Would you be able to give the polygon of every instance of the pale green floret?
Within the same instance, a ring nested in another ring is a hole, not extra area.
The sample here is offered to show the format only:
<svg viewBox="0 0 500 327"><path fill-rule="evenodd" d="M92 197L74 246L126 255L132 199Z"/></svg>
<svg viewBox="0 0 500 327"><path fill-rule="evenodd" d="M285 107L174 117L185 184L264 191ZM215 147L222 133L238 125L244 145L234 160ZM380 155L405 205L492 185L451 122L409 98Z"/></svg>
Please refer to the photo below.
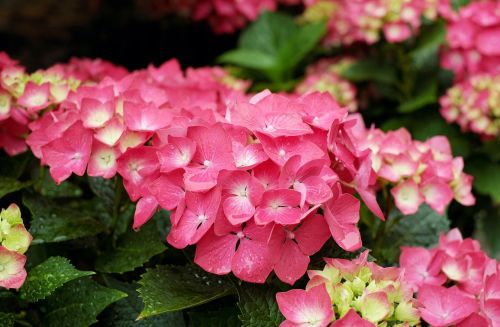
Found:
<svg viewBox="0 0 500 327"><path fill-rule="evenodd" d="M0 213L0 220L4 220L8 222L10 226L18 225L19 224L23 224L23 221L21 217L21 213L19 208L16 204L11 204L7 209L3 209Z"/></svg>
<svg viewBox="0 0 500 327"><path fill-rule="evenodd" d="M412 326L413 326L419 323L420 319L418 311L410 302L401 302L403 303L399 303L395 310L395 319L399 321L402 321L407 322Z"/></svg>
<svg viewBox="0 0 500 327"><path fill-rule="evenodd" d="M2 243L3 246L9 250L17 252L23 255L27 250L31 242L31 237L30 235L23 225L15 225L6 236Z"/></svg>

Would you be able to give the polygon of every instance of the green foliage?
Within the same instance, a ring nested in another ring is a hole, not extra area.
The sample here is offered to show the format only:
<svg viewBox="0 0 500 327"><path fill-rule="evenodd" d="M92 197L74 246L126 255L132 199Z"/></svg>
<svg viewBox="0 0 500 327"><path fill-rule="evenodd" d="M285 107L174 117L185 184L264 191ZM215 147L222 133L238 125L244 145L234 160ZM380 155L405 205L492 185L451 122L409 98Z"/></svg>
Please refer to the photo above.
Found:
<svg viewBox="0 0 500 327"><path fill-rule="evenodd" d="M489 196L496 202L500 202L500 163L494 162L483 156L484 157L477 156L468 161L465 170L474 176L473 186L477 191L481 193Z"/></svg>
<svg viewBox="0 0 500 327"><path fill-rule="evenodd" d="M238 311L236 307L227 307L214 311L193 311L189 312L190 326L199 327L238 327L242 325L238 317Z"/></svg>
<svg viewBox="0 0 500 327"><path fill-rule="evenodd" d="M440 215L424 204L420 206L419 210L414 215L404 216L399 210L394 209L389 216L386 222L382 225L385 230L381 239L376 240L375 247L372 252L376 258L390 264L396 264L399 260L400 246L417 246L430 247L437 244L440 234L448 231L450 223L446 215Z"/></svg>
<svg viewBox="0 0 500 327"><path fill-rule="evenodd" d="M182 312L170 312L141 319L142 320L136 320L142 310L144 305L138 295L137 290L137 286L116 280L109 277L105 277L105 281L108 286L112 288L117 289L127 294L128 296L110 306L106 313L101 321L107 326L114 327L154 327L158 326L171 327L180 327L185 326L185 324Z"/></svg>
<svg viewBox="0 0 500 327"><path fill-rule="evenodd" d="M0 312L0 323L2 327L14 327L15 325L15 315L12 313L10 313Z"/></svg>
<svg viewBox="0 0 500 327"><path fill-rule="evenodd" d="M302 62L320 40L326 31L326 23L318 23L301 26L297 25L291 17L280 13L270 13L266 12L261 15L258 20L247 28L241 35L239 42L238 48L225 53L218 58L220 62L243 67L265 76L270 81L277 83L282 83L291 78L296 70L298 64Z"/></svg>
<svg viewBox="0 0 500 327"><path fill-rule="evenodd" d="M260 287L256 285L244 284L238 287L239 300L238 305L241 311L240 320L243 327L278 327L284 318L280 312L275 299L275 295L277 290L266 285L266 287Z"/></svg>
<svg viewBox="0 0 500 327"><path fill-rule="evenodd" d="M148 269L146 273L141 276L139 292L145 306L139 317L143 318L168 312L181 310L203 304L228 295L233 294L233 287L221 277L211 275L194 266L182 266L164 265L152 269Z"/></svg>
<svg viewBox="0 0 500 327"><path fill-rule="evenodd" d="M0 177L0 198L4 197L6 195L20 190L30 185L32 183L30 182L21 182L15 179L8 177Z"/></svg>
<svg viewBox="0 0 500 327"><path fill-rule="evenodd" d="M98 257L96 264L96 270L107 273L121 273L131 271L138 267L140 267L152 257L166 250L166 246L161 241L156 225L152 221L142 227L140 231L136 232L129 228L125 235L118 239L117 247L111 248Z"/></svg>
<svg viewBox="0 0 500 327"><path fill-rule="evenodd" d="M23 203L30 211L32 215L31 226L29 230L33 237L33 244L52 242L59 242L78 238L82 237L95 235L103 231L105 228L99 221L81 210L76 210L63 205L58 205L47 199L32 195L25 195L23 198ZM81 200L81 205L85 202Z"/></svg>
<svg viewBox="0 0 500 327"><path fill-rule="evenodd" d="M398 82L397 72L394 66L375 59L367 59L358 61L346 67L341 73L342 77L343 77L353 82L360 82L375 81L387 84L397 84Z"/></svg>
<svg viewBox="0 0 500 327"><path fill-rule="evenodd" d="M69 181L65 181L58 185L55 183L48 172L48 169L44 169L47 171L43 175L43 179L40 184L40 188L39 191L42 196L49 198L72 198L79 197L83 194L82 189L73 183Z"/></svg>
<svg viewBox="0 0 500 327"><path fill-rule="evenodd" d="M44 318L44 325L58 327L85 327L97 322L96 316L100 313L109 305L127 296L126 293L113 289L104 287L88 278L84 278L73 281L58 289L52 296L47 299L48 312Z"/></svg>
<svg viewBox="0 0 500 327"><path fill-rule="evenodd" d="M30 271L26 280L20 291L21 298L30 302L35 302L46 297L51 294L57 289L69 281L85 276L93 275L95 272L87 271L82 271L75 269L68 259L54 256L56 257L51 257L41 264L37 266Z"/></svg>
<svg viewBox="0 0 500 327"><path fill-rule="evenodd" d="M408 53L414 66L419 69L429 69L429 66L434 68L433 62L437 64L438 53L439 49L446 39L446 29L444 21L439 21L429 25L423 26L416 43L415 48Z"/></svg>

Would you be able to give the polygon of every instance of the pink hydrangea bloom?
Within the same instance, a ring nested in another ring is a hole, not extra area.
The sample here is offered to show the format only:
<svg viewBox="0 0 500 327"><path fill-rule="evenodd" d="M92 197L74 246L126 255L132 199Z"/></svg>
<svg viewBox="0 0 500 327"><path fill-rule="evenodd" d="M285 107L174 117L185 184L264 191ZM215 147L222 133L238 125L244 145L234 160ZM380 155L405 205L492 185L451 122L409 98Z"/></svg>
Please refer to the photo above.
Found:
<svg viewBox="0 0 500 327"><path fill-rule="evenodd" d="M447 36L448 44L441 56L441 65L445 68L452 70L455 74L456 81L460 81L467 78L472 75L485 73L488 74L496 74L500 73L500 51L498 47L500 40L500 5L498 1L490 0L484 1L472 1L466 6L460 8L459 12L445 15L448 22L447 31Z"/></svg>
<svg viewBox="0 0 500 327"><path fill-rule="evenodd" d="M425 203L439 213L443 213L448 204L454 199L464 205L474 205L475 200L471 192L472 176L464 173L462 157L452 157L450 144L444 136L435 136L423 142L414 140L406 129L402 128L395 131L384 132L374 127L367 129L359 115L353 115L356 125L348 131L359 152L370 151L369 157L373 170L380 181L391 186L391 194L397 207L403 214L408 215L415 213L421 204ZM360 177L363 187L357 189L364 201L368 204L370 195L366 190L376 191L378 184L370 182L369 178Z"/></svg>
<svg viewBox="0 0 500 327"><path fill-rule="evenodd" d="M291 290L287 292L277 294L276 299L280 310L287 319L280 326L285 327L298 326L325 327L329 325L334 315L331 304L329 295L323 285L319 285L308 290Z"/></svg>
<svg viewBox="0 0 500 327"><path fill-rule="evenodd" d="M445 95L440 98L441 110L440 108L441 115L445 118L448 123L458 123L463 132L472 132L480 135L481 138L486 140L498 138L500 134L500 74L492 75L484 74L469 77L450 88Z"/></svg>
<svg viewBox="0 0 500 327"><path fill-rule="evenodd" d="M371 44L377 42L383 35L388 42L401 42L418 33L421 24L420 17L424 16L428 19L435 19L437 15L437 1L427 0L411 0L407 1L395 0L372 0L368 1L360 0L305 0L306 10L302 18L307 21L328 20L328 31L323 43L328 45L351 44L355 42L361 42Z"/></svg>
<svg viewBox="0 0 500 327"><path fill-rule="evenodd" d="M304 94L317 91L320 92L328 92L336 101L341 107L345 107L349 112L353 112L357 111L356 93L357 93L356 87L351 83L340 76L340 72L352 63L353 59L347 58L336 59L326 58L328 59L323 59L307 67L306 71L306 75L303 81L296 86L295 91L298 94ZM318 116L314 116L312 119L320 121Z"/></svg>
<svg viewBox="0 0 500 327"><path fill-rule="evenodd" d="M413 326L419 323L420 317L411 292L407 287L403 271L396 268L383 268L372 262L367 262L368 251L364 251L359 258L353 260L339 259L325 259L326 265L323 270L309 270L308 274L310 279L305 290L296 289L276 295L280 310L287 320L282 325L287 326L297 326L308 323L315 326L326 326L333 322L332 326L375 326L389 321ZM329 308L328 312L323 308Z"/></svg>
<svg viewBox="0 0 500 327"><path fill-rule="evenodd" d="M447 326L451 325L464 326L494 326L499 320L500 281L498 272L500 268L500 264L495 260L490 258L481 250L478 241L469 238L463 239L458 229L453 229L446 235L441 235L439 245L431 250L419 247L403 247L400 258L400 265L405 271L405 278L414 292L418 292L418 300L420 304L420 310L423 319L433 326ZM453 286L449 288L444 287L445 284Z"/></svg>

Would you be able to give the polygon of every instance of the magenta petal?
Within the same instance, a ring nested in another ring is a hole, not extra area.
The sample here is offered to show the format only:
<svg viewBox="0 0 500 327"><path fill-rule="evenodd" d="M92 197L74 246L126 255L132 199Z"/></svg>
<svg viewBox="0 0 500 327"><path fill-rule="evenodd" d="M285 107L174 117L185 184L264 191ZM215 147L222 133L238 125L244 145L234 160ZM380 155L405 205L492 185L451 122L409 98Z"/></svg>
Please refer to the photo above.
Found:
<svg viewBox="0 0 500 327"><path fill-rule="evenodd" d="M334 314L330 297L324 285L320 285L307 290L295 289L285 292L276 293L276 299L280 310L290 324L291 322L296 326L306 326L325 327L329 325L334 316Z"/></svg>
<svg viewBox="0 0 500 327"><path fill-rule="evenodd" d="M358 315L354 309L350 309L348 313L343 317L332 324L331 327L374 327L377 326L368 321L363 319Z"/></svg>
<svg viewBox="0 0 500 327"><path fill-rule="evenodd" d="M137 202L134 217L133 229L138 229L148 221L154 214L158 206L158 202L156 200L153 196L147 196L143 197Z"/></svg>
<svg viewBox="0 0 500 327"><path fill-rule="evenodd" d="M447 288L439 286L424 285L419 290L417 299L421 305L420 312L423 319L428 323L436 327L443 327L456 324L474 312L478 309L478 304L476 299L459 290L459 289L455 287Z"/></svg>
<svg viewBox="0 0 500 327"><path fill-rule="evenodd" d="M298 245L291 240L287 240L283 245L281 259L274 265L274 270L279 279L284 282L292 285L301 277L305 274L308 265L310 261L309 256L302 253Z"/></svg>
<svg viewBox="0 0 500 327"><path fill-rule="evenodd" d="M298 229L294 231L295 237L299 247L304 254L308 255L312 255L321 249L321 248L330 237L330 232L327 224L323 216L317 214L313 214L304 219L302 223Z"/></svg>
<svg viewBox="0 0 500 327"><path fill-rule="evenodd" d="M234 257L232 263L232 270L235 276L245 281L255 283L264 283L266 279L273 269L274 262L273 261L273 255L272 250L269 245L263 242L242 239Z"/></svg>
<svg viewBox="0 0 500 327"><path fill-rule="evenodd" d="M197 243L194 261L197 264L205 270L212 273L220 275L226 274L231 271L231 263L236 251L236 245L238 241L238 237L232 234L228 234L224 236L216 236L212 229Z"/></svg>

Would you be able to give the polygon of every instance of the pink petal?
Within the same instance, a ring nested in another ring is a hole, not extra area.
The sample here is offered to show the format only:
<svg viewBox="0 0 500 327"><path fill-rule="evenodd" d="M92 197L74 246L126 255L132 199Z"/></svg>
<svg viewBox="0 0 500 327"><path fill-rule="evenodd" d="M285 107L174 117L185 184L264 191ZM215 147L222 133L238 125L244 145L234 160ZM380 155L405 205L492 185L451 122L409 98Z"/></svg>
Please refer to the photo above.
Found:
<svg viewBox="0 0 500 327"><path fill-rule="evenodd" d="M45 162L49 165L51 174L56 183L60 183L74 173L79 176L83 175L85 171L90 155L92 144L92 131L84 128L79 121L70 127L63 133L62 137L55 140L42 147L42 154Z"/></svg>
<svg viewBox="0 0 500 327"><path fill-rule="evenodd" d="M303 253L309 256L319 251L326 242L330 237L330 232L327 224L325 220L322 215L316 214L312 214L303 220L301 225L294 231L295 239L299 247Z"/></svg>
<svg viewBox="0 0 500 327"><path fill-rule="evenodd" d="M452 201L453 197L453 193L449 185L445 183L438 181L431 181L423 184L421 190L424 197L425 201L432 209L441 214L443 214L448 204Z"/></svg>
<svg viewBox="0 0 500 327"><path fill-rule="evenodd" d="M131 131L153 132L169 125L172 119L172 117L168 110L163 109L159 109L150 104L139 104L128 102L124 102L124 116L125 124Z"/></svg>
<svg viewBox="0 0 500 327"><path fill-rule="evenodd" d="M81 117L84 127L89 128L99 128L104 126L113 116L115 111L114 102L106 102L104 103L96 99L90 98L84 98L81 102Z"/></svg>
<svg viewBox="0 0 500 327"><path fill-rule="evenodd" d="M119 153L117 149L108 146L97 141L93 141L92 154L90 157L87 169L87 174L90 176L100 176L104 178L112 178L116 174L117 166L117 158L119 157Z"/></svg>
<svg viewBox="0 0 500 327"><path fill-rule="evenodd" d="M356 225L359 220L359 214L360 204L358 200L349 194L342 194L337 199L329 201L324 207L324 217L329 226L330 231L336 242L342 248L347 251L354 251L360 248L362 244L359 231Z"/></svg>
<svg viewBox="0 0 500 327"><path fill-rule="evenodd" d="M334 317L331 300L324 285L320 285L307 290L308 291L297 289L291 290L287 292L281 292L276 294L276 299L280 310L288 321L299 326L304 325L319 327L326 327Z"/></svg>
<svg viewBox="0 0 500 327"><path fill-rule="evenodd" d="M266 279L273 269L275 255L272 248L267 243L246 239L242 239L234 257L232 263L232 270L235 276L244 281L255 283L264 283Z"/></svg>
<svg viewBox="0 0 500 327"><path fill-rule="evenodd" d="M137 230L148 221L155 213L158 206L158 202L156 200L153 196L142 197L138 202L137 201L134 217L133 229Z"/></svg>
<svg viewBox="0 0 500 327"><path fill-rule="evenodd" d="M125 127L124 127L123 123L119 117L115 117L108 121L105 126L95 131L94 137L101 142L109 146L114 146L118 141L122 135L124 131Z"/></svg>
<svg viewBox="0 0 500 327"><path fill-rule="evenodd" d="M500 42L500 27L494 27L485 29L480 32L476 39L476 44L478 49L483 55L492 56L496 56L500 55L500 50L499 46Z"/></svg>
<svg viewBox="0 0 500 327"><path fill-rule="evenodd" d="M421 193L418 186L413 180L409 179L409 180L399 184L391 189L391 193L394 198L396 206L402 213L406 215L410 215L416 213L418 209L423 202L424 198Z"/></svg>
<svg viewBox="0 0 500 327"><path fill-rule="evenodd" d="M259 224L267 224L271 222L275 222L283 225L290 224L295 224L301 221L302 216L302 212L298 207L300 203L301 196L299 192L288 189L280 189L267 191L263 195L261 203L257 208L255 214L255 221Z"/></svg>
<svg viewBox="0 0 500 327"><path fill-rule="evenodd" d="M27 108L31 110L36 111L43 109L49 105L50 85L49 83L44 83L40 85L30 81L26 84L23 95L17 100L18 104Z"/></svg>
<svg viewBox="0 0 500 327"><path fill-rule="evenodd" d="M176 208L184 197L185 196L185 192L182 187L182 179L177 178L174 176L162 175L154 181L150 186L149 184L149 190L158 202L160 206L166 210L172 210Z"/></svg>
<svg viewBox="0 0 500 327"><path fill-rule="evenodd" d="M281 259L274 265L274 270L278 278L282 281L291 285L292 285L301 277L305 274L308 265L310 261L309 256L302 253L297 244L291 240L286 240L281 251L282 252Z"/></svg>
<svg viewBox="0 0 500 327"><path fill-rule="evenodd" d="M456 324L474 312L478 309L478 304L476 300L462 292L457 287L445 288L440 286L424 285L419 290L417 299L421 305L420 312L422 317L425 321L433 326L439 327L443 327Z"/></svg>
<svg viewBox="0 0 500 327"><path fill-rule="evenodd" d="M368 321L363 319L358 315L354 309L350 309L346 315L332 324L331 327L374 327L377 326Z"/></svg>
<svg viewBox="0 0 500 327"><path fill-rule="evenodd" d="M207 271L211 273L221 275L229 273L231 270L231 263L236 251L236 246L239 239L236 235L228 234L224 236L216 236L212 229L196 244L196 252L194 262Z"/></svg>
<svg viewBox="0 0 500 327"><path fill-rule="evenodd" d="M160 162L161 167L160 171L167 173L173 170L184 167L188 165L192 159L196 150L196 143L189 139L188 138L180 137L169 136L168 141L169 143L163 147L159 149L158 153L158 157Z"/></svg>

